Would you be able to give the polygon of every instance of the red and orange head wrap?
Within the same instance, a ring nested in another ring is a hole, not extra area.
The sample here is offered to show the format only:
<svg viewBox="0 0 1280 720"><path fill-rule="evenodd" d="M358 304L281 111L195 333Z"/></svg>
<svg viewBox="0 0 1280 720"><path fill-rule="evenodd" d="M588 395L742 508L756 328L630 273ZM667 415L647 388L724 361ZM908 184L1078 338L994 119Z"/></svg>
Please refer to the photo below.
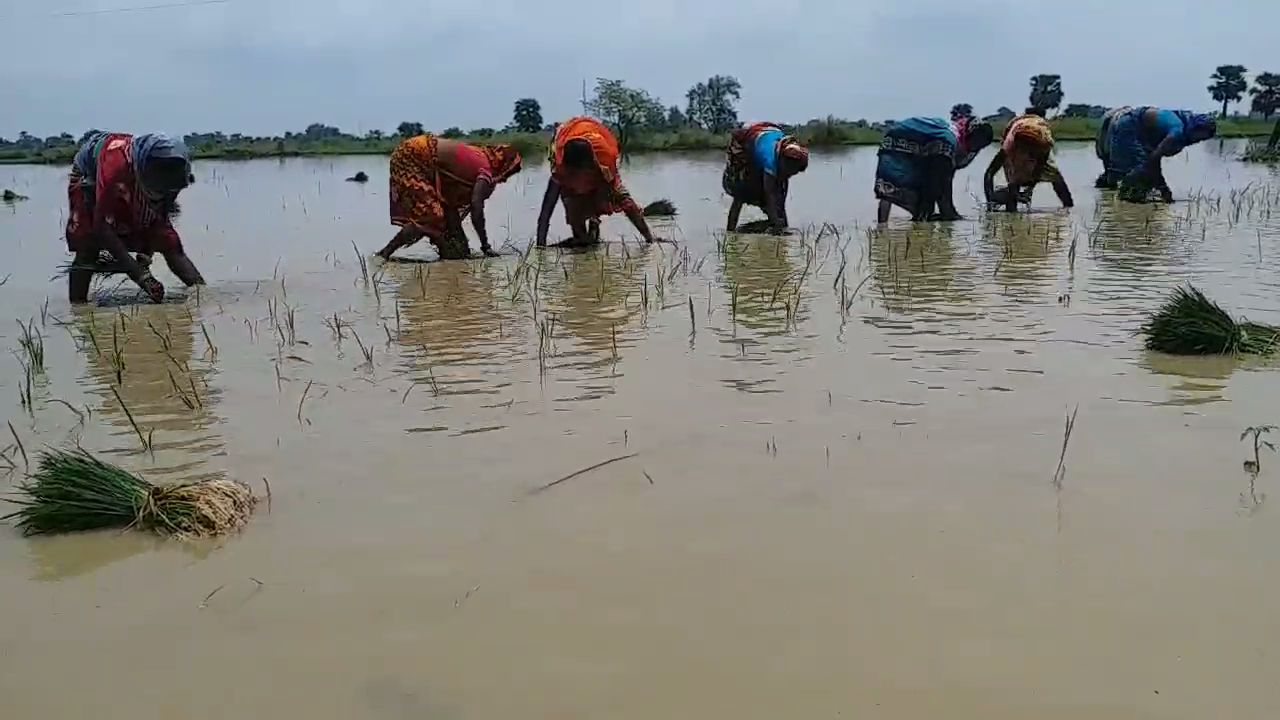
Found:
<svg viewBox="0 0 1280 720"><path fill-rule="evenodd" d="M522 167L522 158L519 152L513 145L488 145L479 147L488 160L494 183L502 183L520 171Z"/></svg>
<svg viewBox="0 0 1280 720"><path fill-rule="evenodd" d="M779 143L779 156L793 162L798 168L797 172L803 172L807 167L809 159L809 152L795 137L787 135Z"/></svg>

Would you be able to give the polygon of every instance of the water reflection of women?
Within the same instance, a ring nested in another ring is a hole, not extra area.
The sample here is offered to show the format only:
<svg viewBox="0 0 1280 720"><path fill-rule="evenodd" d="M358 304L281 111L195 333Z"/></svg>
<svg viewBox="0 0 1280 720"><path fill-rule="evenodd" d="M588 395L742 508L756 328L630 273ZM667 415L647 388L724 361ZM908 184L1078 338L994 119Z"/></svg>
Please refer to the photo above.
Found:
<svg viewBox="0 0 1280 720"><path fill-rule="evenodd" d="M628 298L640 291L652 254L650 245L626 255L607 255L601 251L560 255L558 264L543 270L544 276L540 286L546 302L545 312L557 315L557 325L573 335L589 352L612 355L616 336L643 312L638 303L628 308Z"/></svg>
<svg viewBox="0 0 1280 720"><path fill-rule="evenodd" d="M401 314L400 343L416 350L426 349L431 363L484 364L501 362L502 357L517 352L511 332L504 332L504 324L509 328L516 320L514 313L501 313L499 299L504 291L505 283L497 266L483 262L431 263L389 265L388 270L398 274L398 300Z"/></svg>
<svg viewBox="0 0 1280 720"><path fill-rule="evenodd" d="M87 359L87 379L93 393L101 398L100 411L118 430L117 435L135 435L134 422L144 435L155 435L153 450L179 450L188 457L169 466L168 471L191 468L191 457L205 457L222 449L222 440L209 429L220 420L211 411L219 395L208 386L211 367L194 358L194 321L187 307L180 305L134 307L132 312L88 310L77 315L76 324ZM117 402L112 385L121 397Z"/></svg>
<svg viewBox="0 0 1280 720"><path fill-rule="evenodd" d="M1055 276L1049 261L1056 248L1069 246L1072 234L1069 215L1058 212L1048 213L1036 213L1012 216L1000 213L989 213L984 216L980 227L984 246L993 253L998 250L999 254L997 277L1005 291L1049 288Z"/></svg>
<svg viewBox="0 0 1280 720"><path fill-rule="evenodd" d="M792 246L783 238L754 235L729 234L724 241L724 249L721 255L722 287L730 297L731 311L736 311L736 321L750 329L772 332L785 331L788 323L785 310L786 301L797 301L789 289L799 277L796 259L791 256Z"/></svg>
<svg viewBox="0 0 1280 720"><path fill-rule="evenodd" d="M972 262L966 264L956 251L955 225L931 224L892 228L882 227L873 237L869 252L874 282L882 298L897 305L909 302L918 307L935 303L958 304L974 301L977 282L976 275L970 272L967 278L962 270L972 268Z"/></svg>

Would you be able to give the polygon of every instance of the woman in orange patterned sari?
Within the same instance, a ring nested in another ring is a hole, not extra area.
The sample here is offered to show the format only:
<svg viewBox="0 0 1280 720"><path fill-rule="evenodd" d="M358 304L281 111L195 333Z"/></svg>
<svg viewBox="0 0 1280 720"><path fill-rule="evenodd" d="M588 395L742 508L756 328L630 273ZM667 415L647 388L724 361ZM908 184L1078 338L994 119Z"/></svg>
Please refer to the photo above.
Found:
<svg viewBox="0 0 1280 720"><path fill-rule="evenodd" d="M557 127L550 151L551 175L545 192L537 227L536 244L545 247L551 218L557 201L563 201L566 219L573 236L561 245L591 245L599 242L600 216L620 212L625 214L647 243L657 242L643 216L642 211L622 183L618 173L619 146L612 133L600 121L585 117L575 117Z"/></svg>
<svg viewBox="0 0 1280 720"><path fill-rule="evenodd" d="M461 224L469 213L484 255L496 255L489 242L483 207L497 185L521 170L521 155L510 145L479 146L435 137L428 134L406 139L393 151L390 161L390 222L402 229L378 254L386 260L397 250L412 244L425 237L436 247L441 259L462 259L470 256L467 238Z"/></svg>

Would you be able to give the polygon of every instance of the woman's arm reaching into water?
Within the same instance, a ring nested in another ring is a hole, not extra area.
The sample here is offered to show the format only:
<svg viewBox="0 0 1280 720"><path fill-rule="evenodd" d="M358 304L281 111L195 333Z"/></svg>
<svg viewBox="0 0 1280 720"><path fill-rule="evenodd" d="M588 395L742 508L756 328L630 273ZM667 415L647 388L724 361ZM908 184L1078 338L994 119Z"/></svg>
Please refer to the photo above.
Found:
<svg viewBox="0 0 1280 720"><path fill-rule="evenodd" d="M560 187L554 178L549 178L543 199L537 224L536 237L536 246L545 247L549 230L550 219L556 205L560 198Z"/></svg>
<svg viewBox="0 0 1280 720"><path fill-rule="evenodd" d="M624 211L629 220L644 239L646 243L662 242L653 235L643 215L641 208L634 203L629 203Z"/></svg>
<svg viewBox="0 0 1280 720"><path fill-rule="evenodd" d="M728 214L726 232L735 232L737 229L743 204L739 199L733 199Z"/></svg>
<svg viewBox="0 0 1280 720"><path fill-rule="evenodd" d="M780 182L776 175L766 174L763 178L765 202L765 210L770 226L775 230L785 230L787 226L785 216L785 202Z"/></svg>
<svg viewBox="0 0 1280 720"><path fill-rule="evenodd" d="M1182 150L1184 145L1181 137L1175 134L1168 134L1149 155L1141 171L1147 176L1152 186L1159 191L1164 202L1169 203L1173 202L1172 194L1163 176L1162 159L1176 154Z"/></svg>
<svg viewBox="0 0 1280 720"><path fill-rule="evenodd" d="M499 255L491 247L487 233L486 222L484 211L486 201L491 195L494 189L494 185L492 181L486 178L480 178L474 185L471 201L471 215L474 228L480 241L482 252L487 256L493 257Z"/></svg>
<svg viewBox="0 0 1280 720"><path fill-rule="evenodd" d="M189 256L181 250L164 253L166 263L172 272L188 287L206 284L204 279Z"/></svg>
<svg viewBox="0 0 1280 720"><path fill-rule="evenodd" d="M984 190L984 197L987 203L994 203L994 179L997 172L1002 168L1004 160L1004 151L1002 149L997 151L988 166L984 174L983 186Z"/></svg>

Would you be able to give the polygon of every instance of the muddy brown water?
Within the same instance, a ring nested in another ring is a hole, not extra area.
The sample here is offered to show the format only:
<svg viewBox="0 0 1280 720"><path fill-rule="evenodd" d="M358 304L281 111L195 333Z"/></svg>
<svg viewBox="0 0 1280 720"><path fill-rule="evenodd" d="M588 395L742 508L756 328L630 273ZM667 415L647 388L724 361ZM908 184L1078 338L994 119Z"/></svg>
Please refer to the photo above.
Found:
<svg viewBox="0 0 1280 720"><path fill-rule="evenodd" d="M1064 145L1059 158L1079 205L1065 213L1045 186L1029 216L980 216L948 226L894 222L868 235L874 150L821 154L793 187L792 218L807 231L790 239L717 235L725 214L718 155L639 158L625 173L638 198L671 197L682 214L661 228L679 247L622 245L626 222L610 219L605 249L433 264L370 262L366 284L351 243L368 255L389 239L384 158L201 163L179 227L211 286L180 304L71 311L61 278L64 169L0 167L0 183L32 198L0 209L0 236L10 265L0 270L0 342L17 351L17 318L32 318L45 336L47 372L35 378L31 413L19 404L21 373L14 355L3 352L0 420L11 421L27 451L77 442L159 482L225 475L274 491L245 533L216 543L178 544L127 532L29 540L0 526L0 707L5 717L616 718L696 717L1043 718L1263 718L1276 716L1280 519L1267 497L1279 491L1280 457L1266 455L1255 483L1242 470L1245 427L1280 422L1280 382L1271 362L1153 356L1132 333L1177 284L1192 280L1237 314L1280 323L1280 203L1271 171L1234 162L1237 145L1195 147L1166 170L1181 202L1171 207L1124 207L1090 187L1097 167L1089 145ZM531 234L546 169L533 167L497 192L488 214L493 237L523 248ZM123 353L120 392L155 451L146 454L114 396L113 342ZM1066 415L1079 407L1060 486L1054 486ZM531 492L578 469L635 453L540 493ZM960 179L961 192L979 192L980 166ZM373 177L364 187L342 181L359 169Z"/></svg>

